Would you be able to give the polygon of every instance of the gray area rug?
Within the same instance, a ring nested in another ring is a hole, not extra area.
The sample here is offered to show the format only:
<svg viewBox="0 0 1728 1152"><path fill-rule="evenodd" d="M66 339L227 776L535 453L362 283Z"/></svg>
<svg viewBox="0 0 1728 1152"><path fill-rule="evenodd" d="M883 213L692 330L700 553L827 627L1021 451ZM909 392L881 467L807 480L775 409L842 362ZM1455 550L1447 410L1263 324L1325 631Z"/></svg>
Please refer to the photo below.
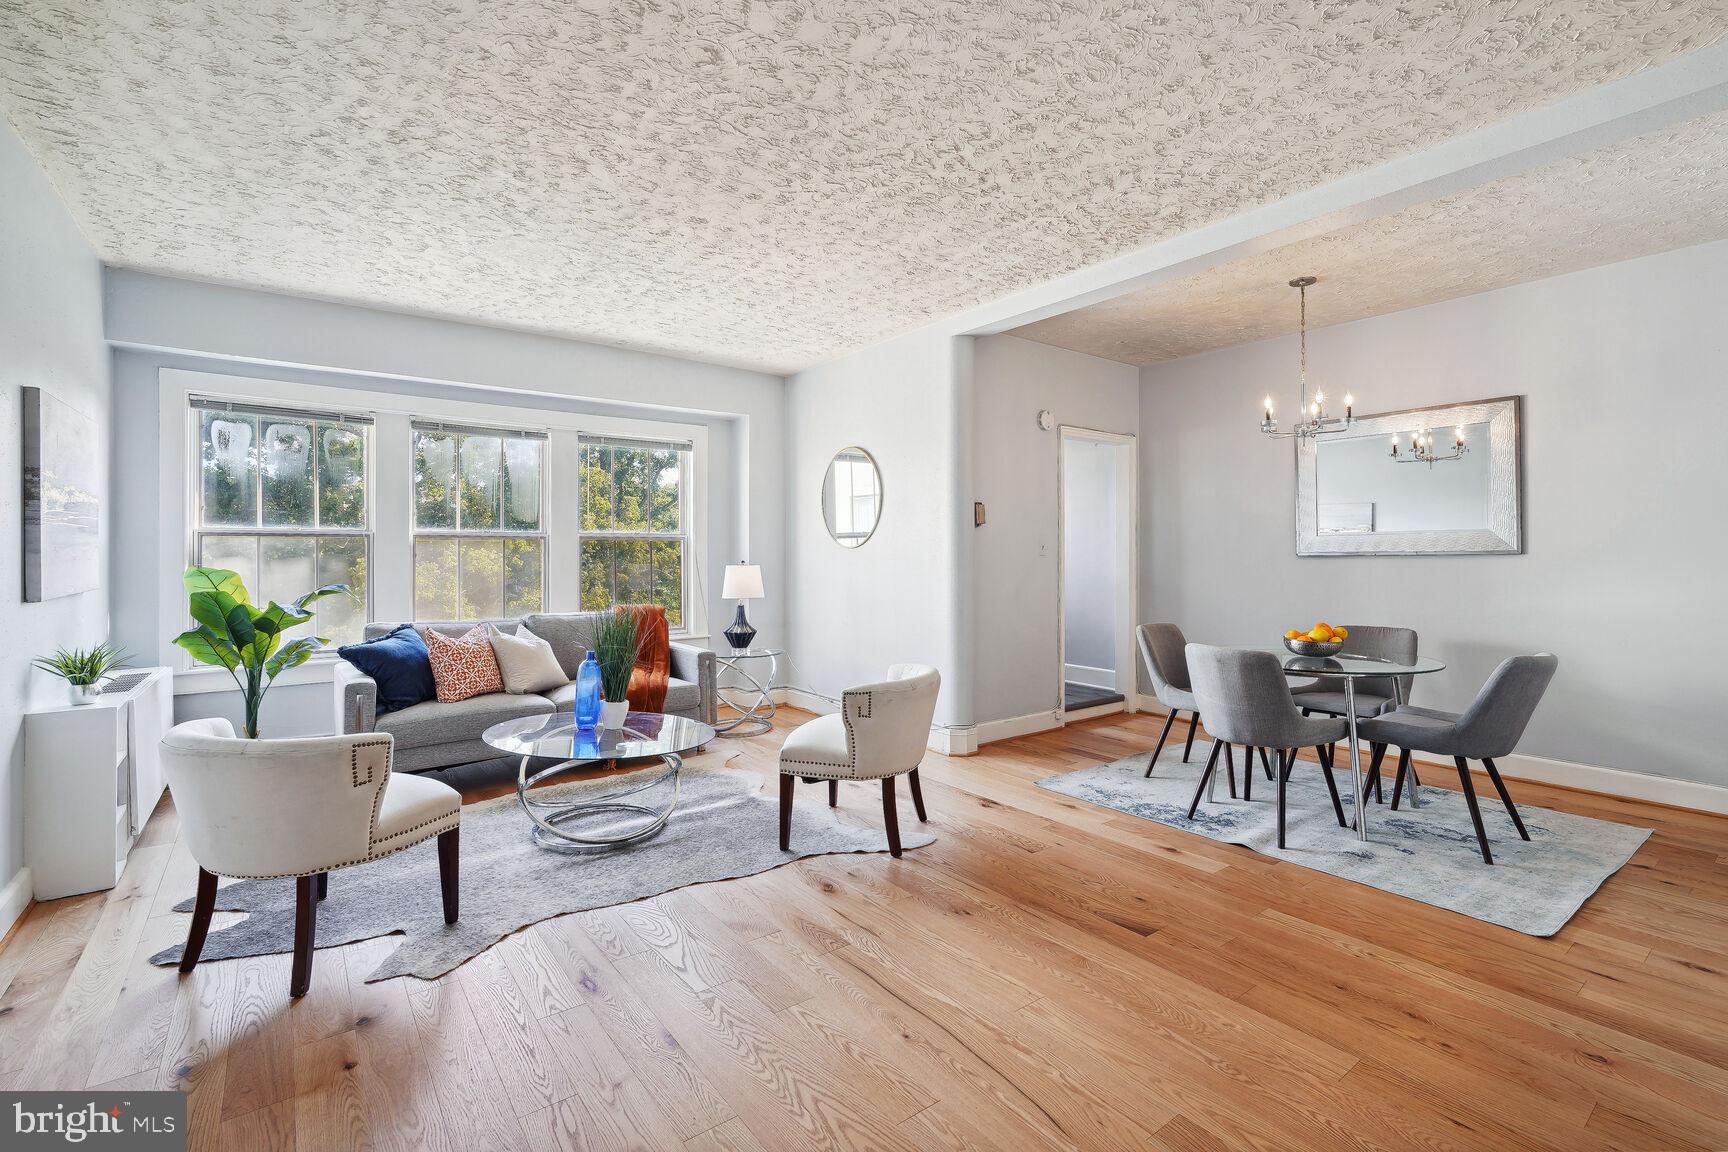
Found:
<svg viewBox="0 0 1728 1152"><path fill-rule="evenodd" d="M399 932L406 938L366 979L370 982L407 974L430 979L448 972L521 927L558 915L635 901L695 883L752 875L809 855L887 851L883 830L841 824L827 805L825 788L804 788L794 809L791 852L778 848L778 801L760 794L761 775L723 767L732 754L712 753L685 761L678 808L657 836L616 848L563 852L543 850L529 839L530 822L513 794L463 807L461 827L461 918L455 926L443 922L435 845L431 840L384 859L331 873L328 896L318 907L315 944L323 948ZM295 885L293 879L240 880L218 888L216 909L250 913L244 920L208 934L201 961L285 952L292 950ZM536 799L577 799L583 791L610 791L621 783L594 779L535 790ZM933 838L902 822L902 844L907 850L933 843ZM151 964L178 964L181 945L150 956ZM668 783L632 799L640 803L659 803ZM596 834L605 827L596 819L582 828ZM193 900L188 897L175 910L191 911Z"/></svg>
<svg viewBox="0 0 1728 1152"><path fill-rule="evenodd" d="M1286 849L1277 848L1276 786L1255 762L1253 800L1229 799L1220 762L1217 803L1203 800L1191 822L1186 813L1204 765L1204 746L1196 747L1192 764L1182 764L1180 744L1165 750L1151 779L1144 778L1149 753L1039 781L1042 788L1334 875L1535 936L1549 936L1559 931L1592 893L1631 858L1651 830L1519 804L1531 841L1522 841L1491 786L1477 793L1495 864L1484 864L1462 792L1424 786L1421 809L1410 809L1407 798L1396 813L1390 809L1392 778L1385 779L1386 805L1368 801L1368 842L1359 841L1354 830L1339 828L1318 763L1299 761L1288 783ZM1341 744L1337 779L1347 820L1351 818L1352 798ZM1517 802L1517 781L1508 782ZM1425 768L1429 777L1443 769Z"/></svg>

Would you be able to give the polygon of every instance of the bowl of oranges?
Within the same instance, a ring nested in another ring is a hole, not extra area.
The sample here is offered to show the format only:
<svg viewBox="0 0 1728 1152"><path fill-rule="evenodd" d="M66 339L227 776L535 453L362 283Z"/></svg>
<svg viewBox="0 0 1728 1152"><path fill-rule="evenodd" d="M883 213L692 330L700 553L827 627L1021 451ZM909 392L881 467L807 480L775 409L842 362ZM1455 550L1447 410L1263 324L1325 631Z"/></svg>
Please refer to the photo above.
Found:
<svg viewBox="0 0 1728 1152"><path fill-rule="evenodd" d="M1313 657L1330 657L1339 653L1348 637L1348 629L1341 627L1335 628L1324 622L1320 622L1308 629L1292 629L1284 633L1284 646L1295 655Z"/></svg>

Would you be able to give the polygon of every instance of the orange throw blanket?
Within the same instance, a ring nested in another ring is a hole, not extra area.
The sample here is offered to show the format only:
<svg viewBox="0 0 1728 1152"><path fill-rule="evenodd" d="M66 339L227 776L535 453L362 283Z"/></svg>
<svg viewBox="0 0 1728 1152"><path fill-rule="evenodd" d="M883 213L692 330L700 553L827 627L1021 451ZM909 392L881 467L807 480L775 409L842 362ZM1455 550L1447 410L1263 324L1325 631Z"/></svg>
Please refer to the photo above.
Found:
<svg viewBox="0 0 1728 1152"><path fill-rule="evenodd" d="M670 657L669 627L665 609L655 605L618 606L616 612L631 612L637 619L639 650L636 664L633 668L627 692L627 698L631 711L658 712L663 710L668 689Z"/></svg>

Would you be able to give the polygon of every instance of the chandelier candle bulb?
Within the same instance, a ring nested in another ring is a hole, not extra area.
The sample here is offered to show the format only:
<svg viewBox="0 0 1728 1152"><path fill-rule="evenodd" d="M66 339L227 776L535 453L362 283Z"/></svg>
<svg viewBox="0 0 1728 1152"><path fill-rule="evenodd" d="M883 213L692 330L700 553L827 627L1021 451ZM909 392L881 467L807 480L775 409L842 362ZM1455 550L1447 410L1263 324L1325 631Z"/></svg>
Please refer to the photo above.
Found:
<svg viewBox="0 0 1728 1152"><path fill-rule="evenodd" d="M1347 393L1344 400L1346 407L1346 421L1353 420L1353 395Z"/></svg>

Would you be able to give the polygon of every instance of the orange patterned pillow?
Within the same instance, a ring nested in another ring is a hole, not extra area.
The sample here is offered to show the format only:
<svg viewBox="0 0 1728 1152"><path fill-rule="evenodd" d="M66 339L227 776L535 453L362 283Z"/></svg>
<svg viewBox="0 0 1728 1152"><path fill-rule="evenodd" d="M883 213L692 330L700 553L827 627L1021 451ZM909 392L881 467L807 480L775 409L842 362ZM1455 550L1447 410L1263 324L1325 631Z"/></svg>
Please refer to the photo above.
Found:
<svg viewBox="0 0 1728 1152"><path fill-rule="evenodd" d="M502 675L485 627L477 625L461 637L453 639L429 628L423 633L428 649L438 703L453 703L480 695L505 691Z"/></svg>

